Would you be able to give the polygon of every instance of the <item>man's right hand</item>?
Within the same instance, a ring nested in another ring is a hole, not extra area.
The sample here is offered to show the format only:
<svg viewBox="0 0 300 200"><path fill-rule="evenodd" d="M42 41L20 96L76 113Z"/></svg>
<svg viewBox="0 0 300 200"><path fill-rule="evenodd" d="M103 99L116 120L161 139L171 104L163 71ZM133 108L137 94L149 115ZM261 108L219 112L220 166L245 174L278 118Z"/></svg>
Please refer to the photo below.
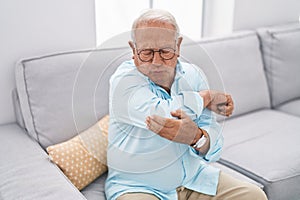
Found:
<svg viewBox="0 0 300 200"><path fill-rule="evenodd" d="M204 90L199 92L200 96L203 98L204 102L204 107L206 107L216 113L222 115L226 116L230 116L232 113L234 109L234 104L231 95L221 92L213 90Z"/></svg>

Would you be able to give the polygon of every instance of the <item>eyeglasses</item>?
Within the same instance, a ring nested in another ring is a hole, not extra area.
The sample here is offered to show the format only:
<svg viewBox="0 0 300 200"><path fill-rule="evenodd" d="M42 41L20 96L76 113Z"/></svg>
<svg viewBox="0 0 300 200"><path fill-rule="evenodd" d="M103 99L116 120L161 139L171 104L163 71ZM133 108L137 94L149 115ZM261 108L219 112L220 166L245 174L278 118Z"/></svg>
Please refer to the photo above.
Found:
<svg viewBox="0 0 300 200"><path fill-rule="evenodd" d="M164 60L172 60L170 59L174 58L176 50L172 48L169 47L163 48L157 50L149 49L143 49L139 51L138 52L137 54L139 58L142 62L149 62L153 60L155 51L156 52L159 52L160 57Z"/></svg>

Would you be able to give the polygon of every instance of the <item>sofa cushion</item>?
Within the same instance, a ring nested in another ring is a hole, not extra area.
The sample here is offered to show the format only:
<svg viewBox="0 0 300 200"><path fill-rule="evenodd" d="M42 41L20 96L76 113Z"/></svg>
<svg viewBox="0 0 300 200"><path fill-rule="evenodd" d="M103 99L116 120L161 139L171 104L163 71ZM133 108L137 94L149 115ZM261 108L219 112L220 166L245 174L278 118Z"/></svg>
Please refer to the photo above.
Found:
<svg viewBox="0 0 300 200"><path fill-rule="evenodd" d="M1 200L10 200L22 199L26 200L41 199L49 200L53 199L76 200L85 200L84 196L74 187L66 177L58 168L56 165L49 161L49 157L36 141L29 137L17 124L13 123L14 124L0 125L0 139L1 143L0 146L0 186L1 190L0 195Z"/></svg>
<svg viewBox="0 0 300 200"><path fill-rule="evenodd" d="M244 32L236 33L227 37L204 40L197 45L193 45L182 47L182 58L199 66L203 70L207 77L211 89L225 90L227 92L231 94L235 103L235 110L232 116L237 116L251 111L270 107L269 94L266 80L264 73L258 39L255 32L246 31Z"/></svg>
<svg viewBox="0 0 300 200"><path fill-rule="evenodd" d="M300 126L300 118L295 116L272 110L264 110L255 112L226 121L223 131L224 138L225 140L221 163L234 169L263 184L268 197L273 200L290 199L297 199L300 195L300 190L297 188L300 181L300 158L299 160L300 150L299 146L300 136L299 132Z"/></svg>
<svg viewBox="0 0 300 200"><path fill-rule="evenodd" d="M295 115L300 117L300 99L295 99L297 100L290 101L283 104L277 107L276 110L277 110L290 114Z"/></svg>
<svg viewBox="0 0 300 200"><path fill-rule="evenodd" d="M300 79L297 77L300 73L300 24L298 23L279 26L259 29L258 33L261 40L263 56L267 78L270 89L272 105L275 107L282 103L295 99L300 97Z"/></svg>
<svg viewBox="0 0 300 200"><path fill-rule="evenodd" d="M108 98L109 78L121 62L130 59L131 55L131 51L127 48L116 48L68 52L53 54L45 56L22 60L17 67L16 72L16 80L22 115L24 118L24 123L28 133L40 143L45 148L50 145L56 144L67 140L96 123L102 117L108 113Z"/></svg>
<svg viewBox="0 0 300 200"><path fill-rule="evenodd" d="M107 151L108 135L108 128L109 116L107 115L102 119L94 125L73 138L65 142L50 146L46 149L51 159L64 173L76 187L80 190L84 188L102 174L107 171L107 159L106 155Z"/></svg>
<svg viewBox="0 0 300 200"><path fill-rule="evenodd" d="M20 127L25 128L24 122L24 118L23 118L21 110L20 103L18 95L17 90L15 87L12 92L12 98L14 109L14 113L16 117L16 121L17 123Z"/></svg>

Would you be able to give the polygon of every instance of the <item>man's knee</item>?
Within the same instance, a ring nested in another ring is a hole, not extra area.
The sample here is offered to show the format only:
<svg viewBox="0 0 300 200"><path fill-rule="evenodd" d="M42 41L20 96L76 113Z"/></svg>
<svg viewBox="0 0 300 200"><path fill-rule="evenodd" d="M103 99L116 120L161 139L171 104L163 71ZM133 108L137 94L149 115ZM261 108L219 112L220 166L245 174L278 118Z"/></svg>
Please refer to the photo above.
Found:
<svg viewBox="0 0 300 200"><path fill-rule="evenodd" d="M257 186L253 184L239 180L221 171L219 180L218 191L216 197L220 199L224 199L245 200L267 200L267 198L263 190L261 189Z"/></svg>

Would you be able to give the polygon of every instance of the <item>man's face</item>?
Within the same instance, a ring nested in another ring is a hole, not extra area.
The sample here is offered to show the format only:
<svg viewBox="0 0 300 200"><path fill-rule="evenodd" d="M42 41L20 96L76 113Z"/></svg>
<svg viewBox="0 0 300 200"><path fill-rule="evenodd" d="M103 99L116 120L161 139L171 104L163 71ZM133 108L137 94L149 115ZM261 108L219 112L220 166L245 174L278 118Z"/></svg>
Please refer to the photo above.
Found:
<svg viewBox="0 0 300 200"><path fill-rule="evenodd" d="M179 50L181 38L176 41L176 33L173 26L169 24L165 24L155 22L149 23L138 26L135 32L135 44L131 42L130 45L133 50L133 56L135 64L140 72L151 79L155 83L161 87L170 89L174 79L175 75L175 69L177 62L177 58L179 54Z"/></svg>

